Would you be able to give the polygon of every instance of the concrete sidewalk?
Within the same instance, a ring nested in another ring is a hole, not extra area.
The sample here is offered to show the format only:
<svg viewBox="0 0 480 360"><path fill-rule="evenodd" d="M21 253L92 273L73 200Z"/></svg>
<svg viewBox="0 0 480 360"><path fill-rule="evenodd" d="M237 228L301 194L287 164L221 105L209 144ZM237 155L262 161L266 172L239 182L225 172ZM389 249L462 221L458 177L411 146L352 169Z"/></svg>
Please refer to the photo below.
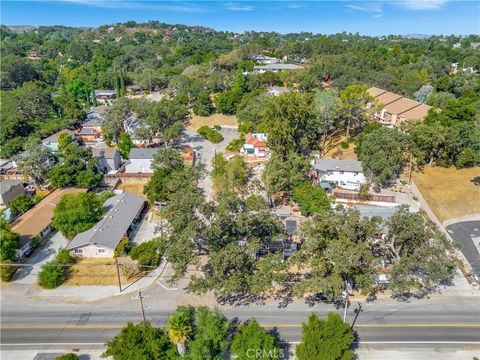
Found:
<svg viewBox="0 0 480 360"><path fill-rule="evenodd" d="M91 301L95 301L115 296L119 296L132 293L136 293L154 283L163 272L167 264L165 260L163 260L159 267L149 273L144 277L134 283L122 285L122 289L121 293L118 286L61 286L58 288L49 290L45 289L40 290L36 297L43 298L59 298L63 300L78 301L86 302Z"/></svg>

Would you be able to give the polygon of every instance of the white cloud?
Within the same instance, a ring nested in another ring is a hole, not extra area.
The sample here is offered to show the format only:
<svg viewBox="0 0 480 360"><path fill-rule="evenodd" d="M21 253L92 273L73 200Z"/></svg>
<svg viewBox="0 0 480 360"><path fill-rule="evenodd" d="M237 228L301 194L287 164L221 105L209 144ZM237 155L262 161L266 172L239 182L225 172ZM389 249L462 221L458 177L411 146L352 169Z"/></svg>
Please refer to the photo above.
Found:
<svg viewBox="0 0 480 360"><path fill-rule="evenodd" d="M303 6L304 5L293 3L295 4L289 4L287 7L287 8L294 9L302 8Z"/></svg>
<svg viewBox="0 0 480 360"><path fill-rule="evenodd" d="M351 4L346 4L345 7L352 10L359 11L375 13L379 13L383 12L382 3L378 2L357 2L359 3Z"/></svg>
<svg viewBox="0 0 480 360"><path fill-rule="evenodd" d="M396 2L397 5L405 8L409 10L434 10L439 9L449 2L449 0L404 0Z"/></svg>
<svg viewBox="0 0 480 360"><path fill-rule="evenodd" d="M383 16L383 14L375 14L371 17L375 18L379 18Z"/></svg>
<svg viewBox="0 0 480 360"><path fill-rule="evenodd" d="M234 3L231 2L226 4L225 5L228 10L237 11L251 11L255 9L255 7L250 5L249 5Z"/></svg>
<svg viewBox="0 0 480 360"><path fill-rule="evenodd" d="M207 12L210 11L206 8L193 5L186 3L183 5L179 1L178 5L173 5L151 2L148 3L144 2L129 1L119 0L56 0L56 2L70 3L75 4L96 7L100 8L125 9L136 9L159 10L169 11L176 12Z"/></svg>

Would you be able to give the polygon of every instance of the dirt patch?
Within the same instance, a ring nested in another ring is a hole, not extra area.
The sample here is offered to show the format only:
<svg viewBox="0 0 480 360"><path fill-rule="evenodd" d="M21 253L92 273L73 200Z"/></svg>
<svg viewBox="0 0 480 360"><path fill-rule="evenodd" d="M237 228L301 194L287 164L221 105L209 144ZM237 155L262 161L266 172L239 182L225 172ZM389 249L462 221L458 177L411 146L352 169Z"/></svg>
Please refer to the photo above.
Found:
<svg viewBox="0 0 480 360"><path fill-rule="evenodd" d="M141 182L135 182L121 183L118 187L118 189L120 189L126 192L132 193L134 194L143 196L144 194L143 192L144 186L147 182L148 181L143 181Z"/></svg>
<svg viewBox="0 0 480 360"><path fill-rule="evenodd" d="M214 114L209 117L192 115L188 128L196 132L200 127L205 125L209 126L218 125L223 126L221 125L230 126L238 126L238 122L235 115Z"/></svg>
<svg viewBox="0 0 480 360"><path fill-rule="evenodd" d="M432 210L441 222L451 219L480 213L480 186L476 186L472 181L473 178L480 175L480 167L458 170L453 167L449 168L435 167L426 166L423 171L414 173L412 177L420 191Z"/></svg>
<svg viewBox="0 0 480 360"><path fill-rule="evenodd" d="M93 285L118 285L117 269L116 267L115 260L111 258L97 259L86 259L78 259L76 264L73 265L69 270L69 274L67 279L63 285L66 286ZM142 277L143 273L135 270L136 266L134 261L127 257L128 258L119 258L120 270L120 278L122 284L128 284ZM126 268L130 266L132 275L126 276L127 270L122 270L122 268Z"/></svg>

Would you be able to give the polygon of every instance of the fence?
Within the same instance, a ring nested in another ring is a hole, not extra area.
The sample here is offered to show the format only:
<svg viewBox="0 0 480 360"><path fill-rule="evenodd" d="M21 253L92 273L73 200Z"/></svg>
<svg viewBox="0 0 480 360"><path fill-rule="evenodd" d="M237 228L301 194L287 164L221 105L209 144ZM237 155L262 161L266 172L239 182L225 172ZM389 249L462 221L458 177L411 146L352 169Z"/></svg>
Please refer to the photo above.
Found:
<svg viewBox="0 0 480 360"><path fill-rule="evenodd" d="M355 192L345 191L338 189L333 189L333 193L336 198L339 199L349 200L354 201L360 201L359 194ZM397 198L393 195L386 195L370 194L368 197L368 201L377 202L384 202L395 203Z"/></svg>

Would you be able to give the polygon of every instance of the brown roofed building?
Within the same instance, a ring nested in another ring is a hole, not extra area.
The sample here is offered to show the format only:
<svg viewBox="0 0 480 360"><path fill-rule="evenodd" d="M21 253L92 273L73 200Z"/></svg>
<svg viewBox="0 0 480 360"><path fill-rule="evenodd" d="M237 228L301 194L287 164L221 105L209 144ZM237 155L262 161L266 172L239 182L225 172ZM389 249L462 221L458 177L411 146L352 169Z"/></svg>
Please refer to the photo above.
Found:
<svg viewBox="0 0 480 360"><path fill-rule="evenodd" d="M399 127L401 123L405 122L414 123L423 120L428 114L431 107L422 103L388 91L376 87L372 87L367 90L370 95L375 98L376 102L382 106L383 106L382 110L374 114L373 118L380 123L388 127Z"/></svg>
<svg viewBox="0 0 480 360"><path fill-rule="evenodd" d="M37 204L18 218L12 223L12 231L20 236L20 245L17 251L19 258L23 257L26 252L30 249L30 242L34 237L38 236L42 239L51 232L51 224L53 220L53 210L64 194L81 193L88 191L86 189L74 188L64 188L55 190L44 198Z"/></svg>

